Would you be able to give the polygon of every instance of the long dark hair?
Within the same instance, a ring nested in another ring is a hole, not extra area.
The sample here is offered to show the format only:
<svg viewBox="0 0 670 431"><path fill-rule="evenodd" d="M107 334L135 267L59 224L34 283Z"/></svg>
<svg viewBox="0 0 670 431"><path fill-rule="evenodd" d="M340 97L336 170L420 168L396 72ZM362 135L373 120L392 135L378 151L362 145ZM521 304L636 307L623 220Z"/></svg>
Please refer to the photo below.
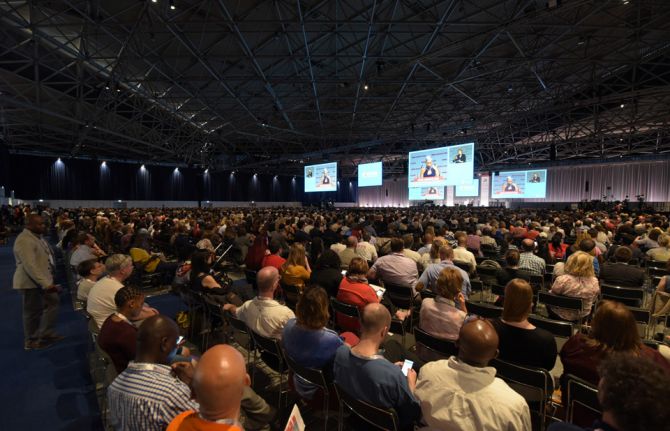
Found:
<svg viewBox="0 0 670 431"><path fill-rule="evenodd" d="M211 268L211 264L208 261L212 253L208 250L196 250L193 254L191 258L191 266L190 279L192 282L197 279L197 276L202 273L208 274Z"/></svg>

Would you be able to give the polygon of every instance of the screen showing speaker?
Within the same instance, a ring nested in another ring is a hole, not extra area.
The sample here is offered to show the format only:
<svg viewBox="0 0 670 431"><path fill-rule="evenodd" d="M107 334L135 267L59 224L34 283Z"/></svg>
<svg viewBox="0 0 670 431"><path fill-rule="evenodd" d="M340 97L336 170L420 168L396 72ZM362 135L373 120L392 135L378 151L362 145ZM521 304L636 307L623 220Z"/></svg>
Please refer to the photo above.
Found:
<svg viewBox="0 0 670 431"><path fill-rule="evenodd" d="M527 170L525 171L514 171L494 173L491 183L492 190L491 197L497 199L539 198L546 198L546 190L547 170Z"/></svg>
<svg viewBox="0 0 670 431"><path fill-rule="evenodd" d="M427 187L409 188L409 200L444 200L444 187L438 187Z"/></svg>
<svg viewBox="0 0 670 431"><path fill-rule="evenodd" d="M474 143L468 143L451 146L410 152L408 156L409 163L408 170L408 188L422 187L434 187L452 185L456 185L462 182L462 178L472 178L474 167Z"/></svg>
<svg viewBox="0 0 670 431"><path fill-rule="evenodd" d="M337 163L335 162L305 166L304 169L304 192L320 192L337 191Z"/></svg>
<svg viewBox="0 0 670 431"><path fill-rule="evenodd" d="M382 162L374 162L376 163L358 164L358 187L378 186L382 186L382 168L383 170Z"/></svg>
<svg viewBox="0 0 670 431"><path fill-rule="evenodd" d="M474 197L479 196L479 178L473 179L471 183L459 184L455 185L455 197Z"/></svg>

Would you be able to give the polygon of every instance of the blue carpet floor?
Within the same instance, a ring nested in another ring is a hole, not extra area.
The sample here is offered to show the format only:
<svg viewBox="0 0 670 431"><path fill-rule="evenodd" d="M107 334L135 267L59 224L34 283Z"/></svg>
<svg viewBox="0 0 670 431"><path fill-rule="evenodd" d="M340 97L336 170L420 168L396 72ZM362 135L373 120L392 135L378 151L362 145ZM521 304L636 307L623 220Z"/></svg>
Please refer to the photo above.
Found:
<svg viewBox="0 0 670 431"><path fill-rule="evenodd" d="M101 420L93 383L89 371L88 353L91 347L86 320L81 313L73 310L70 294L67 290L62 293L57 331L67 338L48 349L40 351L23 351L23 340L21 294L12 289L11 281L15 266L11 243L0 247L0 302L3 312L0 321L0 370L2 370L0 388L0 431L27 430L102 430ZM169 294L147 299L147 302L170 317L185 307L177 297ZM66 280L58 280L64 287Z"/></svg>

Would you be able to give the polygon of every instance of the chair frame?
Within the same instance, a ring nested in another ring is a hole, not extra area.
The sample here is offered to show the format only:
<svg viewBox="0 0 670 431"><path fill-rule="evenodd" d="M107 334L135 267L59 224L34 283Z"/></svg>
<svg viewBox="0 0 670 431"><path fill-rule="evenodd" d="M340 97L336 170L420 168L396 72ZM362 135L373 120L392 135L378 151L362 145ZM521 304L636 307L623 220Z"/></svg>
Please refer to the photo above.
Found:
<svg viewBox="0 0 670 431"><path fill-rule="evenodd" d="M502 316L503 308L486 303L480 302L476 302L466 301L466 307L468 311L468 315L474 314L484 318L490 319L494 319Z"/></svg>
<svg viewBox="0 0 670 431"><path fill-rule="evenodd" d="M282 405L283 381L283 377L285 370L286 361L284 357L283 350L280 340L263 336L252 330L250 330L251 337L254 339L254 343L258 351L266 353L277 358L278 362L278 368L276 371L280 374L279 382L278 409L281 410Z"/></svg>
<svg viewBox="0 0 670 431"><path fill-rule="evenodd" d="M355 398L347 393L335 382L335 389L339 399L339 408L338 431L342 431L344 419L343 411L345 406L352 412L366 422L376 428L391 431L399 431L400 427L400 423L397 413L394 409L384 409L373 405L364 401ZM379 418L384 419L383 423L372 420L376 415Z"/></svg>
<svg viewBox="0 0 670 431"><path fill-rule="evenodd" d="M544 306L551 306L566 309L568 310L579 311L581 314L584 310L584 304L582 298L576 298L553 294L548 292L542 292L542 291L538 293L538 302L546 305ZM576 305L579 304L579 307Z"/></svg>
<svg viewBox="0 0 670 431"><path fill-rule="evenodd" d="M358 307L353 305L344 303L336 299L331 297L330 302L334 312L333 320L335 329L346 329L339 326L337 319L337 313L340 313L346 316L358 319L360 325L361 319L360 311Z"/></svg>
<svg viewBox="0 0 670 431"><path fill-rule="evenodd" d="M244 321L240 319L232 313L229 312L225 315L231 328L235 331L246 335L248 338L245 348L247 351L247 362L251 370L251 381L253 385L255 374L257 351L256 345L251 333L251 330ZM250 360L253 352L253 362Z"/></svg>
<svg viewBox="0 0 670 431"><path fill-rule="evenodd" d="M572 323L565 321L551 319L536 315L530 315L528 318L529 322L535 326L546 330L552 333L554 337L565 338L570 338L575 332L574 326Z"/></svg>
<svg viewBox="0 0 670 431"><path fill-rule="evenodd" d="M324 423L324 429L327 431L329 415L329 388L332 384L332 380L327 379L323 371L319 369L304 367L299 364L289 356L285 349L283 353L286 364L293 373L311 384L323 390L325 416Z"/></svg>
<svg viewBox="0 0 670 431"><path fill-rule="evenodd" d="M539 407L537 411L532 411L540 416L540 424L539 429L544 431L546 422L546 413L547 407L551 402L551 398L554 388L554 383L553 378L548 370L540 368L522 366L498 359L491 360L490 366L496 368L497 376L509 383L533 389L539 391L541 395L540 400L526 400L530 409L531 402L539 401Z"/></svg>
<svg viewBox="0 0 670 431"><path fill-rule="evenodd" d="M599 415L602 413L602 409L599 404L597 396L598 389L582 379L571 374L567 374L565 377L565 385L567 394L566 419L568 422L573 423L575 402L595 412Z"/></svg>
<svg viewBox="0 0 670 431"><path fill-rule="evenodd" d="M629 306L636 307L644 306L645 302L645 291L642 287L636 288L631 288L618 286L607 283L600 283L601 297L608 297L612 299L617 300Z"/></svg>
<svg viewBox="0 0 670 431"><path fill-rule="evenodd" d="M454 341L436 337L417 327L414 327L414 334L416 343L421 345L430 350L446 358L457 355L458 349Z"/></svg>

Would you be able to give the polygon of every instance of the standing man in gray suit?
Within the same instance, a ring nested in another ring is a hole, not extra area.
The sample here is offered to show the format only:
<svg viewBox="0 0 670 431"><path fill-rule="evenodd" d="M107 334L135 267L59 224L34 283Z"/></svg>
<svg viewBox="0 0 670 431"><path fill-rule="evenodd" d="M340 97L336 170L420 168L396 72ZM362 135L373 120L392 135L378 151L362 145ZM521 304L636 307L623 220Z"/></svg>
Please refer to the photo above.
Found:
<svg viewBox="0 0 670 431"><path fill-rule="evenodd" d="M13 288L22 291L23 298L24 349L29 350L46 348L63 338L54 331L58 314L60 286L55 285L53 277L55 265L54 255L49 245L42 237L45 231L45 223L42 217L36 214L30 214L27 219L25 229L18 235L13 248L17 267L13 279Z"/></svg>

